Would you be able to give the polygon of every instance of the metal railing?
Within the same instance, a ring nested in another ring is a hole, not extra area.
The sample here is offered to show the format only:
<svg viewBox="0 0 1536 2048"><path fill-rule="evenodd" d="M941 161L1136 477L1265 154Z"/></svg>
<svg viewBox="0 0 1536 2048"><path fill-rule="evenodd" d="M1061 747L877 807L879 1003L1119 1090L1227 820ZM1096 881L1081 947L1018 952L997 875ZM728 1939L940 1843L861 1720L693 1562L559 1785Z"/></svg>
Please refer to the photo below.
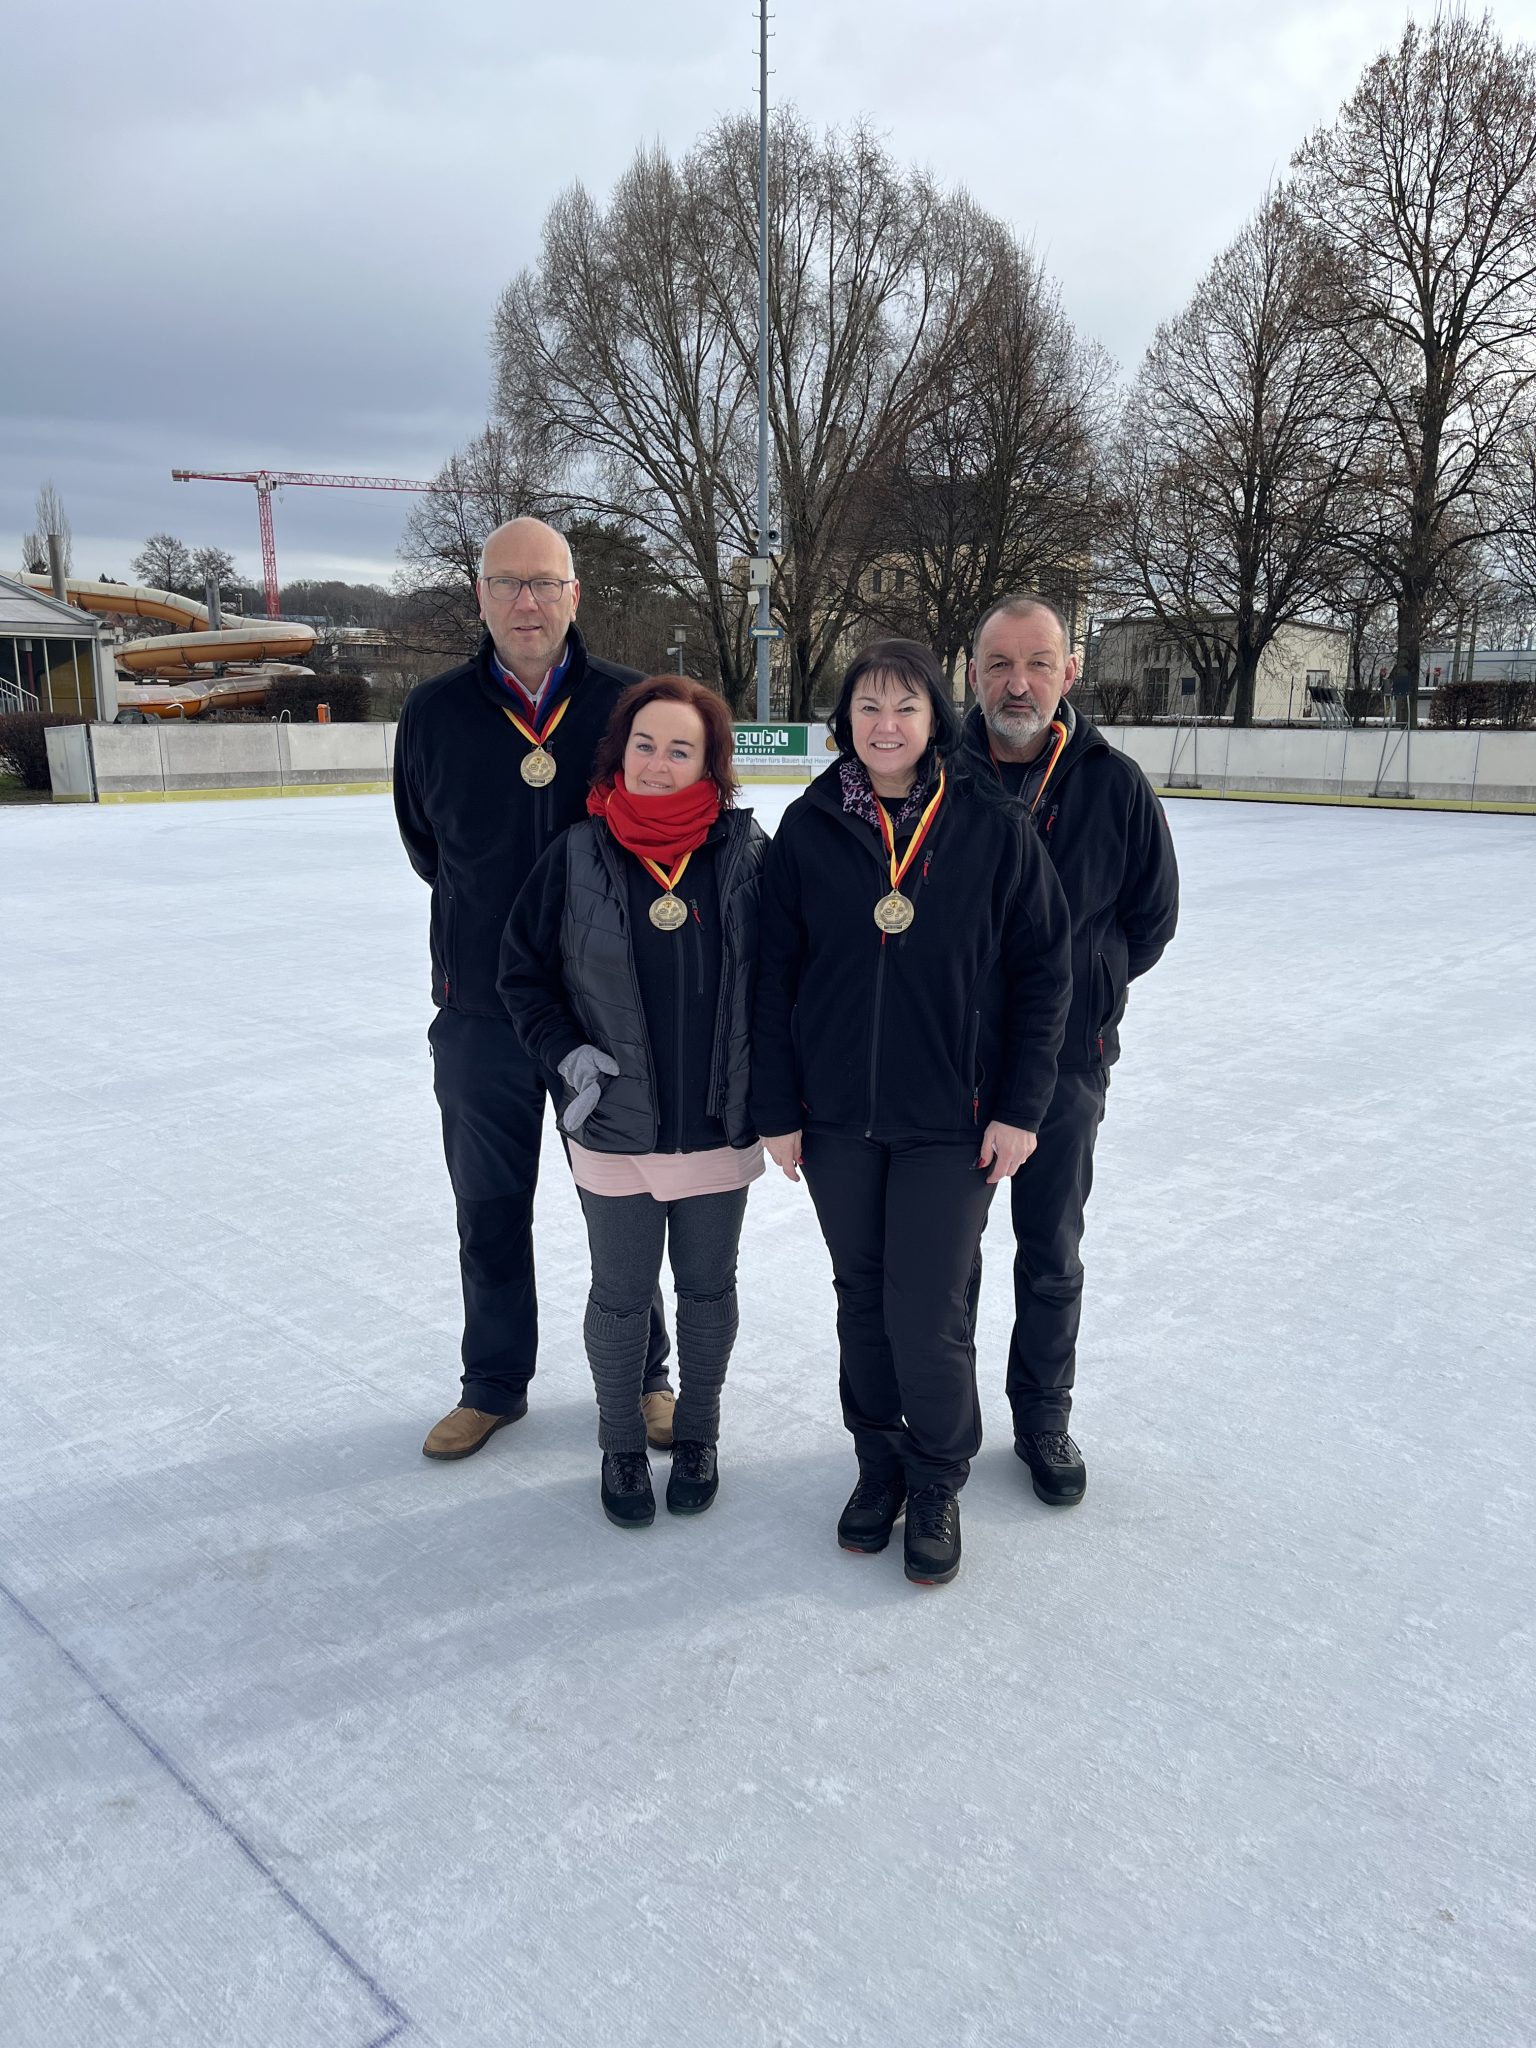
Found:
<svg viewBox="0 0 1536 2048"><path fill-rule="evenodd" d="M0 680L0 713L13 713L36 712L41 710L40 698L37 693L28 690L19 684Z"/></svg>

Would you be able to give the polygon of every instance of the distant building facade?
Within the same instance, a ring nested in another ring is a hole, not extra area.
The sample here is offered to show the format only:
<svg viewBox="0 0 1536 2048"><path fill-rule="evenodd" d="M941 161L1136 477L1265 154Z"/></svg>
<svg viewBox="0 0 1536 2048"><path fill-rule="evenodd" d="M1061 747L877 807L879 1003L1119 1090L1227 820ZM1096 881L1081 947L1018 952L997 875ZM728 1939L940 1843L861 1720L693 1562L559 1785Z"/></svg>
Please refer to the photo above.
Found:
<svg viewBox="0 0 1536 2048"><path fill-rule="evenodd" d="M1482 648L1471 651L1450 646L1428 649L1423 658L1423 688L1431 689L1454 680L1482 683L1522 682L1536 681L1536 649Z"/></svg>
<svg viewBox="0 0 1536 2048"><path fill-rule="evenodd" d="M96 617L10 578L0 575L0 711L35 711L73 714L87 720L112 720L117 710L116 677L108 642Z"/></svg>
<svg viewBox="0 0 1536 2048"><path fill-rule="evenodd" d="M1154 618L1132 615L1104 622L1092 632L1090 678L1102 714L1145 721L1187 714L1197 697L1186 685L1194 683L1196 670L1177 640ZM1320 623L1298 622L1281 627L1263 652L1255 681L1254 721L1259 722L1327 721L1324 706L1340 701L1349 680L1349 635L1345 628ZM1214 630L1229 622L1216 620Z"/></svg>

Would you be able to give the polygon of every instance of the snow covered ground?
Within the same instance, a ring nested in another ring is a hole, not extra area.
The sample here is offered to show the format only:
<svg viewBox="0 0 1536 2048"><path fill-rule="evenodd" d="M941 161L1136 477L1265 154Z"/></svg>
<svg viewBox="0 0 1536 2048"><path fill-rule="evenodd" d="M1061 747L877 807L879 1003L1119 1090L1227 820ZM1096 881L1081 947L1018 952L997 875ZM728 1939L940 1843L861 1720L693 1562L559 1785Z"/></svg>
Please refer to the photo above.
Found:
<svg viewBox="0 0 1536 2048"><path fill-rule="evenodd" d="M456 1396L457 1274L426 1051L425 896L400 857L384 800L1 810L0 1458L0 2039L10 2048L503 2048L503 2044L1157 2048L1524 2048L1534 2036L1532 1185L1536 1067L1536 820L1185 803L1170 812L1186 877L1185 930L1133 1002L1100 1150L1076 1429L1091 1468L1087 1503L1063 1514L1033 1500L1006 1429L1006 1212L994 1214L982 1336L987 1441L964 1499L966 1565L948 1590L910 1588L898 1554L855 1560L831 1536L852 1468L837 1416L829 1271L804 1189L765 1179L752 1196L718 1506L702 1520L620 1534L598 1512L593 1403L579 1343L585 1245L552 1136L539 1223L546 1342L529 1418L461 1466L424 1462L419 1439Z"/></svg>

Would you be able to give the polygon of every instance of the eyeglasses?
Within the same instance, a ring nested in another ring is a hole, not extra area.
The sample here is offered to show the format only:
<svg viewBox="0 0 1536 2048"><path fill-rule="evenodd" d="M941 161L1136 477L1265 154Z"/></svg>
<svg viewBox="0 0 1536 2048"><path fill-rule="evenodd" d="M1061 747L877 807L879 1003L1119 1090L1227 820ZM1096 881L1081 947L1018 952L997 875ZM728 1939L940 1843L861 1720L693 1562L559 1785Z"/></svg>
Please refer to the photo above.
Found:
<svg viewBox="0 0 1536 2048"><path fill-rule="evenodd" d="M574 578L561 579L550 577L538 577L526 579L508 575L490 575L483 578L485 589L499 601L516 602L524 590L528 589L538 604L550 604L556 602L564 589L574 582Z"/></svg>

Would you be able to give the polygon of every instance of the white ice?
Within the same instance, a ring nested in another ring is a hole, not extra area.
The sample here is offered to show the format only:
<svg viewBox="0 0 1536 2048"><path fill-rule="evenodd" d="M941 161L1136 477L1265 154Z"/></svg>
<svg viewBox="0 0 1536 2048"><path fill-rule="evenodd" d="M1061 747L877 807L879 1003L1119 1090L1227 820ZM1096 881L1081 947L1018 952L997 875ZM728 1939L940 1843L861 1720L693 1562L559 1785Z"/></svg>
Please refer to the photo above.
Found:
<svg viewBox="0 0 1536 2048"><path fill-rule="evenodd" d="M1086 1504L1064 1514L1036 1503L1010 1447L1002 1383L1008 1316L1006 1212L993 1215L980 1356L988 1438L964 1497L965 1566L948 1590L910 1588L896 1550L859 1561L831 1538L853 1465L837 1414L829 1269L804 1189L765 1179L747 1215L741 1341L726 1392L722 1495L708 1517L621 1534L598 1511L594 1412L579 1337L586 1262L578 1211L551 1137L538 1219L545 1343L529 1418L463 1465L424 1462L420 1437L457 1396L458 1277L426 1048L426 893L404 867L384 800L0 810L4 1081L0 1083L0 1842L0 2040L9 2048L502 2048L502 2044L1156 2048L1524 2048L1534 2037L1532 1263L1536 820L1188 803L1170 809L1186 883L1182 934L1133 999L1097 1163L1076 1429L1091 1470Z"/></svg>

